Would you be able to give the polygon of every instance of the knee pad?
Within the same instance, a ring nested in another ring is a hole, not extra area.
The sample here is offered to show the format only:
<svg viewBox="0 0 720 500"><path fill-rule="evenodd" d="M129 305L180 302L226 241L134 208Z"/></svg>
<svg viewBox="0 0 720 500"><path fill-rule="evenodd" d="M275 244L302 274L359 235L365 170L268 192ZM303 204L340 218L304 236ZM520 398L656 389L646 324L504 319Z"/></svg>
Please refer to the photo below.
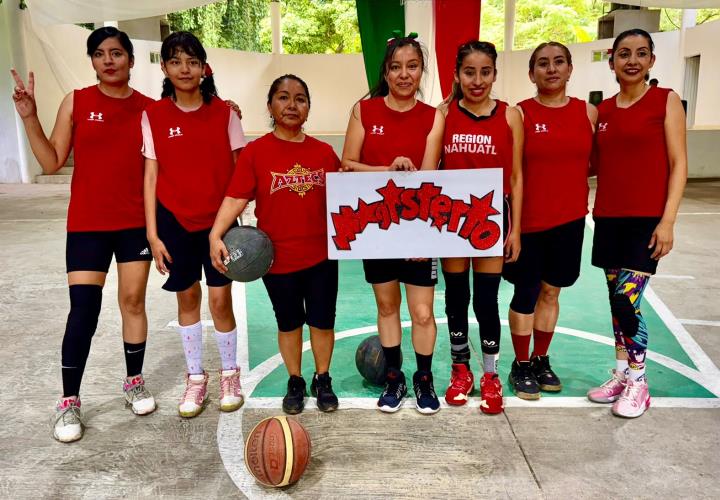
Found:
<svg viewBox="0 0 720 500"><path fill-rule="evenodd" d="M477 318L485 316L489 313L492 315L497 313L498 293L501 278L500 274L480 273L475 272L473 275L473 308Z"/></svg>
<svg viewBox="0 0 720 500"><path fill-rule="evenodd" d="M514 287L514 293L509 307L514 311L521 314L534 314L534 310L540 293L540 284L539 283L535 285L524 285L516 284Z"/></svg>
<svg viewBox="0 0 720 500"><path fill-rule="evenodd" d="M68 367L80 367L84 366L90 346L90 342L96 330L102 302L102 285L73 285L69 287L71 308L68 317L62 345L62 365Z"/></svg>
<svg viewBox="0 0 720 500"><path fill-rule="evenodd" d="M639 320L636 313L635 308L627 295L616 293L610 297L610 306L612 315L617 321L624 336L633 337L638 333Z"/></svg>

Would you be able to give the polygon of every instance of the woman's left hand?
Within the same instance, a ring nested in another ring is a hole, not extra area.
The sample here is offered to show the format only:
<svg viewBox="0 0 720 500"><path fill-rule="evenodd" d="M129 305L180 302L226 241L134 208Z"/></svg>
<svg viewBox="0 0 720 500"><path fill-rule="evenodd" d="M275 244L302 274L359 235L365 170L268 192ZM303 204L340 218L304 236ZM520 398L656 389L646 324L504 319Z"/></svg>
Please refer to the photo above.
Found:
<svg viewBox="0 0 720 500"><path fill-rule="evenodd" d="M240 120L242 120L242 113L240 108L238 104L231 100L226 100L225 102L237 115Z"/></svg>
<svg viewBox="0 0 720 500"><path fill-rule="evenodd" d="M506 242L504 246L504 250L505 262L511 263L517 260L520 252L521 246L520 239L520 235L519 231L512 231L508 237Z"/></svg>
<svg viewBox="0 0 720 500"><path fill-rule="evenodd" d="M655 248L651 256L652 259L659 260L670 252L673 246L673 223L661 220L655 229L650 240L648 247L650 249Z"/></svg>

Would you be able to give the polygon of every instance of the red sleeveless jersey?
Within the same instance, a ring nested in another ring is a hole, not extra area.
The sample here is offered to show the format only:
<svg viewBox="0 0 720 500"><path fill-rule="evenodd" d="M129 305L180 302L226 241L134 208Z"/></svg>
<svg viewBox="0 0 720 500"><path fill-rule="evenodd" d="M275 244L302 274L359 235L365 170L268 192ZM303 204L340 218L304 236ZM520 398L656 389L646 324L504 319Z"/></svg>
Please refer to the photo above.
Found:
<svg viewBox="0 0 720 500"><path fill-rule="evenodd" d="M68 211L67 230L72 232L89 231L111 231L145 226L143 195L144 160L141 153L142 137L140 122L143 111L153 100L134 90L128 98L112 98L102 93L96 85L73 92L73 137L74 165L71 188L71 196Z"/></svg>
<svg viewBox="0 0 720 500"><path fill-rule="evenodd" d="M436 109L420 101L409 111L401 112L393 110L386 105L383 96L360 101L360 108L361 120L365 133L360 159L361 163L373 166L389 166L396 157L401 156L410 158L416 168L420 170L425 150L427 137L432 129Z"/></svg>
<svg viewBox="0 0 720 500"><path fill-rule="evenodd" d="M598 106L598 123L595 138L595 158L598 174L596 199L593 214L600 217L662 217L667 197L669 169L664 125L668 95L671 89L650 87L642 98L627 108L617 108L615 96L605 100Z"/></svg>
<svg viewBox="0 0 720 500"><path fill-rule="evenodd" d="M233 110L217 97L213 97L209 104L204 104L196 111L184 112L168 97L148 106L146 111L151 128L155 151L159 166L156 191L158 201L166 207L187 231L197 231L211 228L234 170L234 165L228 131L229 114Z"/></svg>
<svg viewBox="0 0 720 500"><path fill-rule="evenodd" d="M328 258L327 245L326 185L325 177L328 172L336 172L339 168L339 160L330 145L306 135L303 142L283 141L270 133L250 143L239 156L235 172L226 194L232 198L256 199L255 212L259 228L267 233L273 244L275 254L270 273L288 273L308 268Z"/></svg>
<svg viewBox="0 0 720 500"><path fill-rule="evenodd" d="M521 228L523 233L542 231L580 218L587 214L588 186L587 179L593 140L592 125L587 116L587 105L584 101L571 97L567 105L558 108L545 106L530 98L519 103L523 111L524 123L523 182L523 204Z"/></svg>
<svg viewBox="0 0 720 500"><path fill-rule="evenodd" d="M503 194L510 194L510 177L512 170L512 151L513 141L512 132L507 122L506 111L508 106L505 102L496 100L496 105L490 116L478 117L461 107L458 100L453 100L448 107L448 111L446 116L443 140L441 169L448 169L503 168Z"/></svg>

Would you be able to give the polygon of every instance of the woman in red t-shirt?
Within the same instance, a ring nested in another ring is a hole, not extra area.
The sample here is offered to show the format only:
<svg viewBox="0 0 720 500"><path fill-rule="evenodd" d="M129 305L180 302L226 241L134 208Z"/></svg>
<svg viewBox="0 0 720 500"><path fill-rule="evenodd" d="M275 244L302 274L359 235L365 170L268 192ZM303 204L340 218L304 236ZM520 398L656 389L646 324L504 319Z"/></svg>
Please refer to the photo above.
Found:
<svg viewBox="0 0 720 500"><path fill-rule="evenodd" d="M176 32L167 37L161 47L162 69L166 76L163 85L162 99L148 106L142 118L143 152L145 159L145 207L148 238L157 269L163 275L170 274L163 288L176 294L178 306L178 325L186 361L186 387L178 405L178 413L185 418L196 417L203 409L207 399L208 374L203 368L203 327L200 314L202 295L200 280L204 271L210 311L215 329L215 338L221 360L219 377L220 395L219 407L221 411L234 411L243 404L239 368L236 363L237 331L232 306L231 281L215 269L210 262L208 235L234 170L234 161L239 151L246 143L238 116L218 97L204 47L195 36L187 32Z"/></svg>
<svg viewBox="0 0 720 500"><path fill-rule="evenodd" d="M276 316L279 349L289 375L287 394L283 400L282 409L289 414L299 414L305 406L306 384L301 372L303 324L308 324L315 366L310 392L317 398L317 408L326 412L338 409L338 400L333 391L329 371L334 344L334 328L338 281L338 262L328 260L327 243L325 176L339 169L339 161L331 146L305 134L302 129L310 109L310 95L306 83L296 75L288 74L276 79L269 88L267 106L273 120L273 131L250 143L238 158L236 169L209 236L211 261L218 271L227 272L224 261L229 254L221 238L252 199L256 201L255 213L258 227L265 232L273 243L274 259L272 266L263 279Z"/></svg>
<svg viewBox="0 0 720 500"><path fill-rule="evenodd" d="M687 177L687 156L685 115L679 96L670 89L651 86L646 83L655 60L653 40L648 33L638 28L622 32L614 41L610 67L620 85L620 92L598 105L598 120L593 161L598 177L594 211L595 230L593 245L592 264L603 269L607 280L615 341L616 367L611 378L599 387L589 389L588 398L594 402L613 403L612 413L627 418L639 417L651 405L645 370L645 358L649 333L640 310L643 293L661 258L669 253L673 245L673 228Z"/></svg>
<svg viewBox="0 0 720 500"><path fill-rule="evenodd" d="M152 100L129 86L130 70L134 65L133 46L127 35L111 26L94 30L87 39L87 52L97 76L99 84L69 93L62 101L51 136L47 138L38 119L34 93L34 75L30 73L27 87L15 71L11 70L16 83L13 99L18 113L22 119L33 152L46 175L56 172L65 164L72 148L75 154L67 227L66 263L70 296L70 311L62 344L62 370L63 394L56 406L52 435L61 442L70 442L82 438L83 426L79 394L81 382L101 308L102 292L113 255L117 261L118 283L118 301L122 317L122 329L127 376L123 386L127 403L135 414L146 414L155 410L155 399L145 387L142 372L147 334L147 319L145 311L145 294L151 257L146 239L142 191L143 160L140 151L142 144L140 121L142 111Z"/></svg>
<svg viewBox="0 0 720 500"><path fill-rule="evenodd" d="M454 87L450 98L439 107L446 117L443 144L441 169L501 168L503 175L504 257L476 257L442 258L442 267L445 284L445 301L451 347L452 368L450 382L445 394L445 401L451 405L464 405L474 386L474 377L469 365L470 355L468 336L468 309L471 297L469 271L472 262L473 278L472 304L479 326L481 341L483 375L480 381L482 413L498 414L503 410L502 386L497 373L497 361L500 345L501 328L498 307L498 295L503 263L516 260L520 251L520 222L523 192L522 185L521 156L523 140L522 120L519 111L490 96L497 74L496 64L497 52L492 43L473 40L459 46L456 58ZM482 137L482 144L466 139Z"/></svg>
<svg viewBox="0 0 720 500"><path fill-rule="evenodd" d="M352 109L345 140L342 163L344 171L365 172L397 170L437 169L443 128L442 114L416 98L425 64L422 48L416 39L417 34L412 33L406 37L396 37L389 40L381 67L379 85L369 93L370 98L359 101ZM399 282L404 283L412 325L412 338L418 369L413 378L417 411L429 414L439 411L439 402L434 390L431 368L437 329L433 312L434 288L437 281L437 259L376 259L363 261L366 280L372 284L378 310L378 332L387 364L386 386L376 406L383 412L397 412L408 389L401 369L401 346L402 330L400 320L401 292Z"/></svg>
<svg viewBox="0 0 720 500"><path fill-rule="evenodd" d="M548 352L559 314L559 296L561 288L571 286L579 278L585 221L587 212L589 160L592 148L594 126L597 116L596 107L582 100L567 96L566 89L572 70L571 54L567 47L557 42L547 42L539 45L532 53L529 62L529 76L537 88L537 95L518 104L524 124L523 179L523 211L521 223L521 237L522 251L517 262L506 265L502 275L514 285L514 295L510 304L509 321L515 355L511 376L512 390L522 399L539 399L540 391L559 392L563 385L550 366ZM529 351L531 338L534 342L532 356Z"/></svg>

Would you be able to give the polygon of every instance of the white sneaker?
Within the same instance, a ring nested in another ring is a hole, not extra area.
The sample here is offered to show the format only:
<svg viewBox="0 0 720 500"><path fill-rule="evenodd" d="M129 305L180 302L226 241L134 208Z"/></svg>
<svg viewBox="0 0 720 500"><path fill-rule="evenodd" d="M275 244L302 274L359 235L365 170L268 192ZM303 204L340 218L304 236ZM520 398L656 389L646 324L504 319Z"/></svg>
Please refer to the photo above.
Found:
<svg viewBox="0 0 720 500"><path fill-rule="evenodd" d="M207 400L207 391L208 375L206 371L201 374L192 375L186 374L186 387L181 400L178 406L178 411L181 417L190 418L197 416L203 410Z"/></svg>
<svg viewBox="0 0 720 500"><path fill-rule="evenodd" d="M244 402L244 398L242 392L240 382L240 369L235 369L231 370L220 370L220 410L222 411L229 412L234 411L241 407Z"/></svg>
<svg viewBox="0 0 720 500"><path fill-rule="evenodd" d="M153 412L156 408L156 404L153 396L145 386L145 382L142 373L130 379L124 379L123 388L125 394L126 406L130 406L134 414L141 415L145 415Z"/></svg>
<svg viewBox="0 0 720 500"><path fill-rule="evenodd" d="M57 402L54 415L53 436L56 440L65 443L76 441L82 438L84 425L82 419L82 414L80 409L81 403L79 398L73 397L62 398Z"/></svg>

